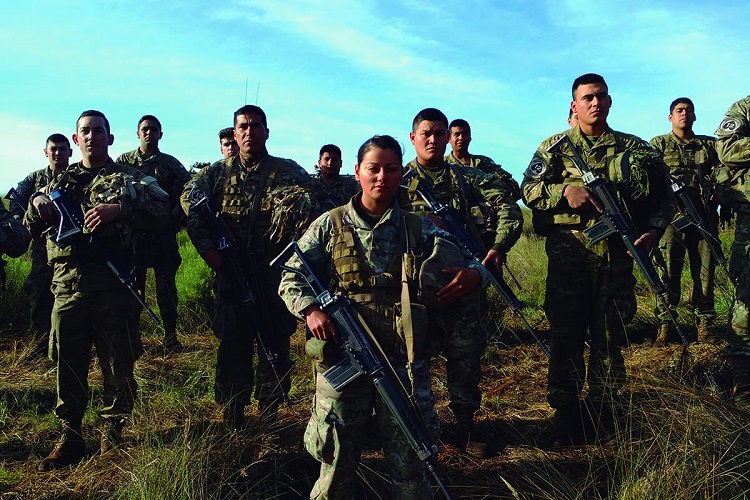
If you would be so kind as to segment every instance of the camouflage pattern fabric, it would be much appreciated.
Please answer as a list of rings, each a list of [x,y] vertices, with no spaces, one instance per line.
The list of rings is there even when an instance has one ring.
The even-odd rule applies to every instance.
[[[252,363],[256,332],[252,325],[262,320],[277,345],[272,347],[279,355],[280,364],[288,364],[289,339],[298,324],[275,293],[279,285],[280,273],[269,268],[269,263],[294,234],[295,223],[283,228],[274,225],[282,220],[278,211],[288,205],[272,199],[280,188],[294,188],[287,192],[301,194],[296,188],[309,190],[313,182],[308,174],[294,161],[267,155],[249,168],[243,167],[239,155],[223,159],[201,170],[195,177],[194,182],[186,186],[181,198],[182,207],[187,213],[187,232],[197,251],[203,255],[208,249],[217,249],[217,237],[213,229],[215,224],[203,210],[191,210],[188,195],[193,187],[206,193],[214,210],[221,211],[221,216],[234,238],[234,243],[240,254],[240,263],[252,286],[254,280],[258,285],[259,309],[267,313],[264,318],[250,318],[240,303],[238,293],[232,286],[232,277],[219,272],[214,281],[216,304],[213,326],[214,333],[220,340],[217,356],[215,391],[216,402],[220,404],[233,404],[239,408],[249,404],[253,386],[256,385],[255,396],[263,406],[281,401],[284,393],[289,391],[290,383],[287,374],[280,387],[264,356],[259,356],[259,364],[256,371]],[[269,174],[259,197],[261,206],[253,226],[249,224],[250,214],[261,180],[261,172],[265,169]],[[306,204],[309,200],[311,212],[318,209],[315,196],[289,196],[289,202]]]
[[[130,192],[130,187],[143,195],[135,197],[125,196],[118,200],[120,212],[116,220],[108,225],[107,231],[92,237],[84,236],[67,248],[61,249],[48,239],[48,258],[53,267],[53,291],[55,298],[52,314],[52,328],[57,353],[57,387],[58,397],[55,412],[60,419],[73,424],[80,424],[89,400],[87,374],[91,359],[91,345],[95,346],[103,379],[104,391],[104,405],[99,414],[106,419],[121,419],[131,413],[137,385],[133,372],[133,364],[143,352],[139,332],[132,312],[137,303],[108,267],[98,250],[90,243],[95,236],[123,266],[129,266],[133,240],[126,236],[138,231],[157,231],[166,226],[169,215],[168,197],[156,183],[143,178],[140,173],[110,161],[95,171],[76,163],[44,189],[48,192],[62,186],[72,201],[90,207],[93,185],[110,183],[108,176],[122,179],[124,191]],[[29,206],[24,221],[33,235],[53,235],[55,230]],[[129,246],[122,241],[131,241]]]
[[[716,150],[724,167],[718,188],[721,196],[721,203],[730,205],[737,214],[735,237],[731,250],[730,261],[730,275],[734,282],[736,299],[732,312],[731,324],[735,337],[732,344],[735,349],[750,357],[750,333],[748,329],[748,317],[750,309],[750,95],[730,106],[716,132],[717,138]]]
[[[353,175],[338,175],[336,179],[330,184],[325,184],[319,171],[313,178],[318,185],[318,191],[324,193],[319,198],[321,211],[326,211],[345,204],[360,190],[360,186]]]
[[[307,451],[321,463],[321,471],[310,498],[353,498],[357,464],[360,458],[363,438],[367,435],[373,410],[383,441],[385,458],[393,485],[392,498],[432,498],[423,463],[417,458],[369,380],[363,377],[336,393],[321,374],[317,373],[312,415],[306,430],[304,440]],[[405,387],[412,387],[429,431],[436,439],[439,423],[434,408],[434,397],[430,389],[429,352],[418,348],[415,362],[409,365],[405,345],[394,311],[390,322],[380,321],[368,323]],[[354,229],[351,233],[367,264],[377,276],[392,268],[402,254],[400,232],[404,230],[396,201],[373,228],[356,212],[353,204],[361,194],[344,206],[343,224]],[[333,222],[327,212],[313,222],[298,243],[306,258],[320,272],[325,283],[329,277],[339,280],[334,264]],[[278,292],[290,311],[300,318],[304,309],[316,303],[316,299],[298,276],[284,271]],[[453,239],[427,219],[421,218],[420,247],[425,255],[429,255],[436,238]],[[381,302],[357,303],[364,317],[382,317],[385,310],[398,311],[397,303]],[[425,335],[444,335],[427,320],[415,321],[415,327],[425,328]],[[487,279],[486,271],[469,262],[470,256],[466,252],[455,265],[479,269],[485,284]],[[333,290],[357,300],[359,293],[349,294],[344,290]],[[295,256],[286,265],[300,267]],[[402,338],[401,342],[392,342],[398,335]]]
[[[449,163],[461,166],[468,166],[477,168],[488,174],[498,175],[502,178],[513,178],[510,174],[501,167],[501,165],[497,164],[489,157],[481,155],[470,155],[471,159],[468,164],[462,162],[454,156],[452,151],[443,158],[448,163]]]
[[[715,262],[703,235],[697,228],[690,226],[679,232],[671,224],[660,240],[656,259],[661,272],[661,277],[667,288],[670,307],[675,312],[681,296],[681,275],[687,253],[692,281],[692,291],[690,303],[696,318],[715,319],[714,294]],[[662,154],[663,161],[669,170],[670,175],[687,187],[697,206],[705,206],[707,210],[707,227],[713,238],[718,238],[718,218],[715,205],[711,207],[703,201],[709,199],[715,191],[713,170],[720,165],[715,148],[715,138],[697,134],[685,144],[672,132],[652,138],[650,142],[651,146]],[[669,321],[669,315],[657,301],[656,312],[662,321]]]
[[[577,407],[586,374],[583,355],[585,337],[590,333],[591,345],[588,373],[591,398],[607,399],[613,395],[625,379],[625,369],[621,353],[625,327],[632,319],[635,312],[634,278],[632,274],[633,262],[626,252],[620,236],[615,235],[593,246],[588,245],[582,230],[598,221],[598,211],[572,210],[561,193],[567,185],[582,187],[583,182],[576,167],[569,159],[547,153],[547,149],[559,139],[560,133],[543,141],[533,156],[521,186],[524,202],[531,208],[536,232],[547,236],[546,247],[548,258],[547,287],[544,308],[550,323],[551,341],[548,380],[548,402],[554,408],[568,410]],[[582,156],[594,172],[606,178],[608,174],[607,161],[619,153],[641,149],[650,150],[649,145],[637,137],[608,129],[592,143],[577,127],[566,131]],[[676,208],[672,194],[665,182],[662,195],[653,197],[659,201],[644,209],[643,228],[650,227],[663,232],[671,221]]]

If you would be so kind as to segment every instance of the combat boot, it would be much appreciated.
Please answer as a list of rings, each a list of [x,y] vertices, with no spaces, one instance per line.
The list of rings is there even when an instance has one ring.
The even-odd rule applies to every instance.
[[[184,346],[180,342],[175,331],[170,332],[165,332],[163,344],[163,348],[165,352],[170,353],[176,353],[184,351]]]
[[[490,448],[487,442],[479,437],[474,430],[474,416],[473,412],[454,412],[456,417],[458,429],[458,438],[457,445],[470,456],[481,459],[485,459],[491,456]]]
[[[672,330],[672,322],[661,322],[659,325],[656,338],[653,345],[655,347],[663,347],[666,345],[668,338],[671,334]]]
[[[717,344],[721,341],[714,332],[713,320],[709,318],[699,317],[697,322],[698,342],[705,342],[713,344]]]
[[[226,430],[230,432],[239,432],[245,429],[247,425],[247,421],[244,415],[244,406],[239,406],[235,404],[229,403],[225,405],[223,412],[223,424]]]
[[[103,419],[101,427],[100,452],[102,455],[112,450],[117,450],[121,449],[123,444],[122,431],[126,423],[126,419]]]
[[[553,441],[553,447],[558,448],[579,445],[585,443],[585,432],[584,434],[582,415],[580,405],[575,405],[568,407],[560,407],[555,410],[554,420]]]
[[[85,444],[82,435],[80,424],[72,425],[63,421],[63,429],[56,445],[52,452],[40,462],[38,469],[41,473],[73,465],[82,460],[85,454]]]

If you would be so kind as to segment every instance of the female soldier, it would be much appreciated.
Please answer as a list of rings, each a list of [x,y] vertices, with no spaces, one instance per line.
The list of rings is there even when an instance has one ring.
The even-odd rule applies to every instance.
[[[402,176],[402,148],[391,136],[374,136],[359,148],[355,174],[363,189],[345,205],[324,214],[315,221],[299,241],[299,246],[311,266],[326,273],[322,281],[327,284],[331,276],[336,284],[335,293],[347,296],[355,305],[406,388],[415,396],[427,428],[436,437],[439,426],[430,385],[427,314],[418,300],[428,295],[418,284],[426,282],[426,261],[441,262],[439,271],[448,283],[432,294],[440,305],[449,305],[471,292],[487,278],[486,271],[465,252],[447,242],[451,237],[428,220],[402,211],[395,200]],[[364,435],[371,431],[366,428],[371,420],[378,425],[392,485],[392,498],[433,498],[423,463],[417,458],[369,377],[359,377],[337,393],[324,377],[325,363],[316,363],[316,393],[304,440],[306,448],[321,464],[320,475],[311,493],[313,499],[355,497],[355,479]],[[315,297],[299,275],[285,270],[280,287],[280,294],[291,312],[304,319],[316,340],[338,343],[337,333],[330,318],[321,309]],[[409,284],[411,321],[401,321],[402,272]],[[300,262],[294,256],[287,265],[299,269]],[[418,255],[430,256],[423,264]]]

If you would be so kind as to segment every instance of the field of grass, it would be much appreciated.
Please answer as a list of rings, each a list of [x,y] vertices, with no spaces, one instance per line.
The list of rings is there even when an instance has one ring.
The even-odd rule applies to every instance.
[[[8,277],[0,317],[0,498],[30,499],[163,499],[306,498],[317,475],[317,463],[303,450],[302,441],[313,390],[310,365],[304,358],[302,330],[293,337],[292,356],[295,363],[290,406],[282,407],[275,422],[263,421],[254,406],[245,410],[253,425],[243,434],[227,434],[220,425],[221,413],[212,400],[216,341],[210,330],[211,303],[208,270],[181,234],[183,264],[179,273],[180,313],[179,330],[186,352],[166,355],[157,348],[163,333],[143,316],[144,344],[148,350],[136,366],[140,397],[131,423],[125,430],[126,448],[118,454],[98,456],[98,421],[91,408],[83,421],[88,457],[75,468],[38,474],[37,463],[51,450],[58,435],[58,423],[52,412],[55,401],[55,371],[48,361],[30,365],[19,361],[32,345],[26,329],[26,301],[20,286],[30,263],[20,258],[7,264]],[[650,345],[656,323],[653,313],[654,298],[645,284],[638,280],[639,310],[629,331],[630,343],[625,352],[630,379],[621,393],[628,405],[615,434],[607,441],[563,449],[551,447],[551,410],[545,401],[546,358],[510,311],[502,308],[495,297],[487,319],[492,336],[484,361],[482,386],[485,398],[477,416],[479,430],[489,438],[496,452],[492,458],[480,461],[466,456],[448,443],[441,446],[438,468],[455,498],[628,499],[657,498],[744,498],[750,489],[750,438],[748,414],[734,407],[729,398],[731,377],[722,345],[692,343],[684,360],[676,343],[657,350]],[[544,339],[549,329],[541,309],[546,265],[543,241],[526,232],[509,256],[509,265],[522,287],[518,295],[527,304],[523,312]],[[365,451],[359,473],[362,485],[361,498],[390,498],[376,435]],[[443,362],[437,361],[434,380],[445,436],[456,430],[447,402]],[[718,271],[717,291],[720,328],[725,328],[732,292],[723,271]],[[101,383],[97,366],[90,369],[92,408],[100,405]],[[680,320],[691,335],[696,336],[689,309],[680,307]],[[156,304],[150,287],[146,301]]]

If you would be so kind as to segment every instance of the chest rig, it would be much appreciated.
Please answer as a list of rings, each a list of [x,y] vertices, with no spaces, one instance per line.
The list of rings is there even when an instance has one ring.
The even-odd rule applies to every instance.
[[[387,353],[403,351],[404,344],[413,343],[411,324],[400,333],[396,327],[396,316],[404,321],[407,316],[411,322],[411,296],[416,297],[418,293],[418,281],[419,261],[422,257],[419,243],[421,242],[421,219],[413,214],[402,212],[403,217],[399,233],[399,246],[395,252],[391,261],[383,273],[376,273],[366,259],[364,250],[355,233],[354,228],[343,223],[343,216],[347,208],[343,206],[329,211],[332,224],[332,260],[335,271],[336,293],[348,297],[354,302],[368,325],[377,336],[380,344]]]

